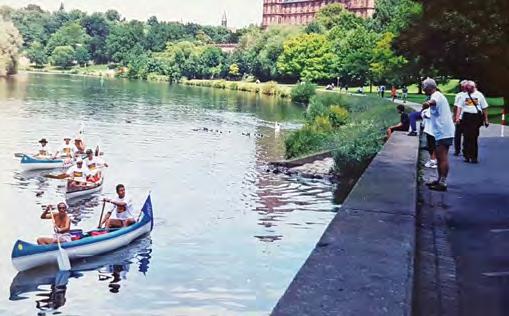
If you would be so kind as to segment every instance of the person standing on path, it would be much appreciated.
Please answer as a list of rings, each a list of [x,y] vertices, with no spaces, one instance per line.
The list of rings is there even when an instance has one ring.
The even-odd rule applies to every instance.
[[[455,96],[454,107],[454,120],[455,126],[454,147],[455,151],[454,152],[454,156],[459,156],[461,149],[461,144],[463,132],[461,122],[461,115],[458,114],[458,112],[461,112],[462,104],[461,105],[462,100],[466,93],[467,80],[460,81],[460,92]]]
[[[468,163],[478,163],[478,144],[479,130],[482,125],[489,126],[488,116],[487,111],[488,105],[483,94],[476,89],[476,84],[472,81],[468,81],[466,85],[466,93],[464,93],[462,99],[458,102],[460,102],[461,107],[456,115],[456,120],[461,119],[461,123],[464,136],[464,161]]]
[[[448,157],[449,147],[453,144],[454,134],[454,125],[451,111],[447,99],[442,93],[438,91],[436,81],[430,78],[426,78],[422,83],[422,88],[426,94],[431,98],[423,104],[423,110],[430,108],[432,129],[436,140],[436,154],[438,166],[438,179],[434,181],[427,183],[430,189],[438,191],[447,191],[447,178],[449,170],[449,164]]]
[[[403,102],[406,103],[408,96],[408,90],[407,86],[403,86],[402,90],[402,94]]]
[[[431,112],[429,108],[420,112],[421,113],[424,126],[424,132],[426,136],[427,146],[428,151],[431,158],[425,163],[425,167],[435,169],[437,168],[437,161],[435,152],[436,150],[436,146],[431,120]]]
[[[395,102],[395,100],[397,97],[397,90],[395,86],[392,86],[391,90],[391,94],[392,102]]]

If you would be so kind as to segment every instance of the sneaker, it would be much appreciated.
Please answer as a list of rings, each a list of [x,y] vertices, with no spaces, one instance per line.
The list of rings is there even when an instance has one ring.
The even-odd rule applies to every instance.
[[[406,135],[409,136],[417,136],[418,135],[417,132],[413,131],[410,132]]]
[[[443,183],[437,182],[437,183],[429,185],[430,190],[438,191],[442,191],[443,192],[447,191],[447,185]]]
[[[464,158],[464,162],[466,163],[470,163],[471,162],[470,158]]]
[[[437,161],[435,160],[430,160],[425,163],[425,167],[428,168],[436,169],[437,167]]]
[[[439,184],[439,181],[438,180],[434,180],[434,181],[424,183],[429,187],[432,186]]]

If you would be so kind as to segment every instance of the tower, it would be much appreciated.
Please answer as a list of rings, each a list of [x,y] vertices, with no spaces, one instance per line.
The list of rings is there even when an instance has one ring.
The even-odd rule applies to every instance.
[[[221,26],[225,28],[227,28],[227,18],[226,11],[224,11],[221,22]]]

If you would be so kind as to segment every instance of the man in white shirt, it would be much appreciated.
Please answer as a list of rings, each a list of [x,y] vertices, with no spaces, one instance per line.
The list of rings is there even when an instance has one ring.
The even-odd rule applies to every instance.
[[[111,203],[113,206],[102,221],[105,228],[120,228],[129,226],[137,222],[134,213],[134,208],[131,199],[126,196],[126,192],[124,184],[118,184],[116,187],[116,191],[118,196],[114,199],[103,199],[107,202]]]
[[[436,153],[438,165],[438,179],[427,184],[432,190],[443,191],[447,191],[447,179],[449,168],[448,157],[449,147],[453,144],[454,136],[454,125],[451,111],[447,99],[442,93],[438,91],[436,81],[430,78],[428,78],[423,81],[422,85],[423,91],[431,98],[423,104],[423,109],[430,108],[432,129],[436,140]]]
[[[42,138],[39,142],[40,145],[38,150],[35,156],[42,159],[49,159],[51,155],[49,148],[47,147],[48,141],[44,138]]]
[[[436,150],[436,144],[432,127],[431,118],[431,112],[429,108],[420,112],[423,120],[424,128],[424,132],[426,136],[427,142],[427,147],[430,157],[430,159],[425,163],[425,167],[435,169],[437,169]]]
[[[483,94],[476,89],[476,84],[472,81],[468,81],[466,85],[466,90],[459,102],[461,107],[456,115],[456,119],[461,118],[463,132],[464,134],[464,160],[468,163],[478,163],[478,144],[479,130],[482,125],[489,126],[487,109],[488,105]]]
[[[454,156],[459,156],[461,149],[461,142],[463,133],[462,129],[461,120],[461,115],[458,115],[458,113],[461,113],[461,108],[462,106],[461,101],[466,93],[466,86],[468,81],[463,79],[460,83],[460,92],[455,96],[453,116],[454,118],[455,127],[454,146]]]
[[[90,175],[90,171],[83,165],[83,161],[79,156],[76,161],[76,165],[75,165],[71,167],[67,170],[66,175],[71,178],[68,183],[69,188],[83,187],[83,186],[87,184],[87,179]]]
[[[93,151],[91,149],[87,149],[86,153],[87,157],[85,161],[86,166],[90,172],[90,177],[89,175],[88,181],[96,183],[96,182],[100,181],[101,177],[101,169],[104,167],[108,167],[107,163],[104,162],[100,157],[96,157],[93,155]]]

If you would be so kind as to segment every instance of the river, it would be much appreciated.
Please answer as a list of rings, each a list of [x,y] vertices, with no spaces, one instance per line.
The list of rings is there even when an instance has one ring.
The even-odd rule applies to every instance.
[[[284,157],[283,135],[275,134],[274,121],[282,122],[284,133],[301,125],[303,108],[284,100],[239,92],[116,79],[112,80],[61,75],[21,74],[10,80],[0,79],[0,220],[1,224],[0,255],[0,314],[17,315],[35,315],[46,312],[73,315],[268,315],[311,251],[335,213],[332,188],[329,183],[292,178],[266,172],[267,162]],[[90,145],[100,144],[109,167],[105,171],[105,184],[101,194],[77,201],[69,201],[73,226],[86,229],[97,225],[102,204],[99,200],[101,196],[113,197],[115,184],[123,183],[138,208],[151,191],[156,226],[150,236],[116,252],[76,263],[71,273],[60,273],[48,268],[17,274],[10,261],[11,248],[17,239],[33,242],[38,236],[51,234],[51,222],[39,219],[42,205],[64,200],[64,182],[41,177],[47,172],[22,172],[14,153],[34,151],[41,137],[48,138],[50,148],[59,148],[65,135],[73,137],[84,123],[85,142]]]

